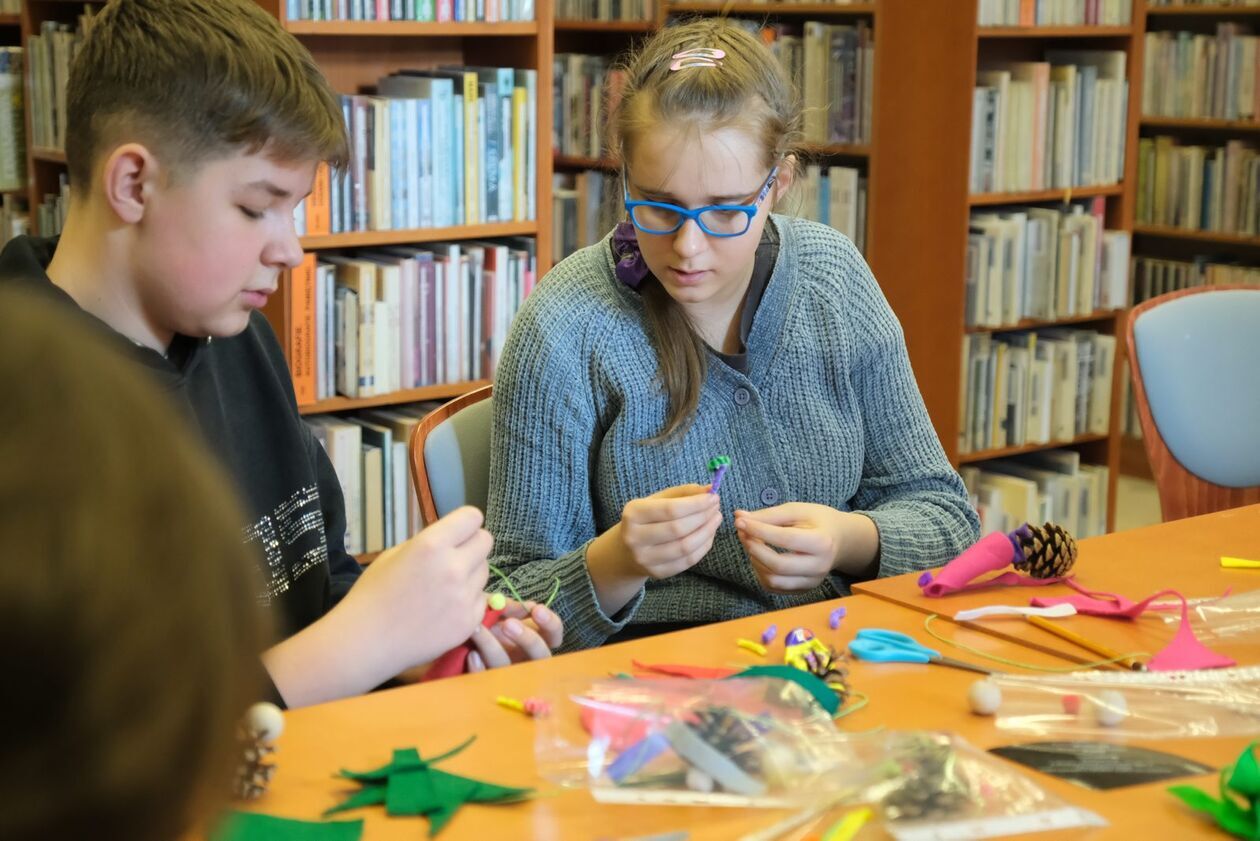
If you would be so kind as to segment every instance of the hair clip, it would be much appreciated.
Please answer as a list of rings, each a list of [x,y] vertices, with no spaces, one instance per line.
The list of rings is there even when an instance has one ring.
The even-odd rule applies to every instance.
[[[674,54],[671,58],[673,59],[669,69],[675,71],[691,67],[719,67],[726,54],[724,50],[712,48],[694,48]]]

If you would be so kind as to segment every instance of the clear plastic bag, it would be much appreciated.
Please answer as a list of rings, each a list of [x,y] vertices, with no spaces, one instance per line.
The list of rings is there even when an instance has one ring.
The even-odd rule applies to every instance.
[[[1249,637],[1260,643],[1260,590],[1253,590],[1217,598],[1194,600],[1189,613],[1192,625],[1196,631],[1215,638],[1239,641]]]
[[[957,736],[944,733],[911,731],[885,733],[883,738],[859,744],[856,751],[868,762],[870,779],[854,800],[871,805],[883,818],[888,831],[900,841],[927,841],[931,839],[978,839],[1043,830],[1108,825],[1099,815],[1070,805],[1044,789],[1012,765],[978,750]]]
[[[835,793],[855,785],[862,771],[854,759],[850,741],[808,692],[796,683],[772,678],[713,680],[611,678],[575,684],[552,702],[552,715],[540,720],[535,751],[541,775],[562,786],[588,787],[600,802],[784,807],[803,804],[825,793]]]
[[[1249,735],[1260,734],[1260,669],[1253,667],[1153,673],[1087,671],[1058,676],[995,675],[989,678],[1001,693],[996,722],[998,728],[1036,735],[1102,736],[1115,735],[1153,739]]]

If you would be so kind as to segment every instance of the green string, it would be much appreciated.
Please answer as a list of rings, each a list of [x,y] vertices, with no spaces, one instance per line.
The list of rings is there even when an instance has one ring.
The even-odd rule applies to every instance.
[[[940,617],[936,614],[931,614],[924,619],[924,628],[927,633],[937,640],[961,649],[976,656],[1006,665],[1033,671],[1056,673],[1067,673],[1100,667],[1140,657],[1148,659],[1151,655],[1145,652],[1135,652],[1104,660],[1076,664],[1064,667],[1050,667],[1025,663],[990,654],[962,643],[948,639],[933,630],[932,621]]]
[[[846,707],[838,712],[832,719],[839,719],[849,715],[863,708],[869,704],[869,698],[865,693],[854,691],[849,693],[854,697],[859,699],[857,703]]]
[[[520,593],[513,584],[508,576],[493,564],[488,564],[489,570],[500,578],[514,599],[518,602],[523,604],[527,601]],[[559,576],[556,575],[551,592],[543,605],[549,609],[558,595],[561,581]]]

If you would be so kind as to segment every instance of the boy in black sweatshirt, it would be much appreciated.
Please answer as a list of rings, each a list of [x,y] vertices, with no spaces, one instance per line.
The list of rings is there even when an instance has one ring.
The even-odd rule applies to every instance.
[[[476,509],[462,508],[382,555],[363,573],[344,549],[344,501],[329,459],[300,419],[287,366],[274,334],[259,310],[276,290],[279,275],[303,257],[292,214],[311,189],[317,164],[344,165],[348,147],[339,104],[305,48],[251,0],[112,0],[94,20],[70,71],[66,144],[71,190],[68,215],[60,240],[18,238],[0,254],[0,284],[25,286],[76,307],[166,387],[234,478],[248,517],[241,534],[256,553],[265,580],[258,600],[272,607],[284,640],[263,654],[263,662],[284,703],[301,706],[363,692],[472,638],[480,667],[545,656],[561,641],[561,621],[542,606],[512,604],[496,629],[481,629],[491,540]]]

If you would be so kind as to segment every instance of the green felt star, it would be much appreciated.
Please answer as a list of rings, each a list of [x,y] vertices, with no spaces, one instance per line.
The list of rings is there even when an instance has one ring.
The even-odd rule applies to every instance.
[[[1181,785],[1168,788],[1171,793],[1191,808],[1211,815],[1222,829],[1236,836],[1253,841],[1260,841],[1260,811],[1257,807],[1257,800],[1260,795],[1260,768],[1254,751],[1259,743],[1254,743],[1245,749],[1233,766],[1222,771],[1219,784],[1220,800],[1196,788]]]
[[[528,799],[533,793],[533,789],[502,786],[446,772],[432,766],[438,762],[462,751],[473,741],[473,737],[452,750],[431,759],[423,759],[417,749],[396,749],[391,763],[376,769],[360,772],[341,770],[340,776],[360,783],[363,787],[341,803],[327,810],[327,814],[373,805],[383,805],[390,816],[422,816],[428,818],[430,838],[440,832],[464,803],[508,803]]]
[[[359,841],[363,833],[363,820],[327,822],[311,822],[286,819],[262,814],[231,812],[211,835],[211,841]]]

